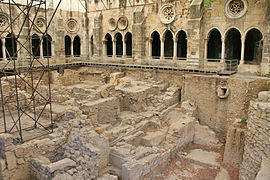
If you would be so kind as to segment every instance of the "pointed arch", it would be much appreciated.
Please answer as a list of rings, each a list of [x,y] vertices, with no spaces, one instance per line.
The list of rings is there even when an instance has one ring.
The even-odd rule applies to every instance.
[[[80,48],[81,45],[80,38],[77,34],[77,37],[76,35],[73,41],[73,53],[74,57],[80,57],[81,53],[81,46]]]
[[[161,47],[160,34],[156,31],[154,31],[151,35],[152,42],[151,46],[152,44],[152,57],[155,58],[159,58],[160,56],[161,51]]]
[[[247,33],[245,39],[245,47],[244,58],[244,62],[250,64],[260,64],[261,62],[262,57],[263,41],[262,42],[263,37],[262,33],[257,29],[255,28],[251,28]]]
[[[69,35],[66,35],[65,38],[65,57],[70,57],[71,55],[71,39]]]
[[[240,60],[241,58],[241,34],[239,30],[235,28],[232,28],[228,30],[226,34],[225,45],[225,58],[228,59],[236,59]]]
[[[46,34],[47,35],[44,35],[42,44],[43,46],[43,56],[46,57],[51,57],[52,55],[52,49],[51,47],[52,39],[50,35]]]
[[[117,32],[115,35],[116,45],[116,56],[122,56],[123,54],[123,38],[121,33]]]
[[[127,32],[125,36],[126,48],[126,55],[129,57],[133,56],[132,55],[132,34],[129,32]]]
[[[40,57],[40,48],[41,42],[40,38],[37,34],[33,34],[32,37],[32,54],[35,55],[33,56],[37,58]]]
[[[94,47],[93,38],[93,34],[90,38],[90,55],[93,56],[94,54]]]
[[[187,35],[185,31],[181,30],[177,33],[177,57],[180,58],[186,58],[187,56]]]
[[[7,35],[5,39],[6,55],[7,59],[13,59],[13,60],[17,59],[17,44],[16,40],[15,35],[10,33],[10,34]]]
[[[171,31],[167,30],[166,32],[165,30],[164,36],[165,40],[164,41],[164,56],[168,58],[172,58],[173,56],[174,44],[173,35]]]
[[[106,50],[107,56],[112,56],[113,54],[112,39],[112,37],[108,32],[105,36],[106,46]]]
[[[207,58],[212,59],[220,59],[221,57],[222,42],[221,35],[220,31],[217,29],[215,28],[211,30],[208,35],[207,52]]]

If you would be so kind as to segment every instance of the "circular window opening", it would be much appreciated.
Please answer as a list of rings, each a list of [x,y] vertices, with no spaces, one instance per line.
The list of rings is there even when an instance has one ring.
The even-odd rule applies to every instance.
[[[248,4],[246,0],[231,0],[227,1],[227,2],[225,6],[225,15],[229,18],[230,18],[234,19],[243,17],[246,13],[248,8]]]

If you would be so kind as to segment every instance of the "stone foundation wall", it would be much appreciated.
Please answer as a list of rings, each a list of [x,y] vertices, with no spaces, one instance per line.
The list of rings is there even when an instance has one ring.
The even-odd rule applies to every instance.
[[[249,107],[249,112],[248,125],[247,123],[248,130],[246,134],[243,160],[242,164],[240,168],[240,172],[239,179],[242,180],[251,180],[255,178],[260,169],[261,163],[264,156],[270,158],[270,138],[269,140],[270,134],[270,92],[261,92],[259,95],[259,99],[255,101],[251,102],[250,109]]]
[[[197,104],[198,108],[198,117],[201,124],[206,125],[217,132],[219,137],[225,137],[228,127],[233,124],[233,123],[236,118],[243,119],[247,119],[248,109],[251,100],[257,99],[258,92],[270,89],[270,82],[268,78],[255,78],[247,77],[249,78],[233,77],[226,77],[211,75],[203,75],[185,74],[184,77],[184,81],[182,89],[182,101],[189,100],[193,101]],[[226,89],[227,97],[222,98],[217,95],[219,87]]]

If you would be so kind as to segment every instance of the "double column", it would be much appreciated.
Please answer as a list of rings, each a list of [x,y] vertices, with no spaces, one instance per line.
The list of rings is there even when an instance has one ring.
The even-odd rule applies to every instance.
[[[2,46],[1,49],[2,47],[3,61],[7,61],[6,55],[5,44],[5,38],[1,39],[2,41]]]
[[[122,45],[123,49],[122,50],[123,52],[122,53],[123,57],[126,57],[126,41],[124,38],[122,41]],[[116,45],[117,47],[116,40],[116,39],[113,39],[113,57],[116,57],[116,47],[117,49]],[[107,48],[105,43],[104,50]],[[106,52],[108,51],[104,52],[104,55],[106,55]]]
[[[240,64],[244,64],[244,58],[245,44],[245,38],[242,37],[241,40],[241,55]]]
[[[161,50],[160,59],[164,59],[164,50],[165,52],[164,47],[165,38],[162,37],[160,40],[161,42]]]

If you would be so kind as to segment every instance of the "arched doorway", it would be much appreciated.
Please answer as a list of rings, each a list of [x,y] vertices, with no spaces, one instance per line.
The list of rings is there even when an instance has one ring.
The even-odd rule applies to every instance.
[[[154,31],[151,36],[152,40],[152,58],[160,58],[161,48],[160,36],[158,32],[156,31]]]
[[[17,45],[16,40],[14,34],[9,34],[6,36],[5,43],[6,51],[6,55],[7,59],[16,59],[17,57]]]
[[[177,57],[180,58],[186,58],[187,56],[187,36],[185,31],[181,30],[177,35]]]
[[[249,30],[246,36],[245,41],[245,50],[244,59],[245,63],[250,64],[260,64],[261,62],[263,45],[262,38],[263,37],[261,32],[257,29],[253,28],[254,29]]]
[[[79,36],[75,36],[73,43],[73,56],[76,57],[80,57],[81,52],[80,43],[81,45],[80,41],[80,37]]]
[[[1,38],[0,40],[0,61],[4,60],[3,59],[3,44]]]
[[[32,37],[32,53],[36,59],[37,58],[40,57],[40,44],[41,46],[40,42],[41,44],[40,38],[37,34],[33,34]]]
[[[122,34],[121,33],[117,33],[115,34],[116,44],[116,56],[122,56],[123,54],[123,41]]]
[[[209,37],[207,47],[207,58],[212,59],[220,59],[221,57],[221,51],[222,45],[221,36],[220,32],[216,29],[213,29],[209,34],[208,39]]]
[[[66,57],[70,57],[71,55],[71,40],[70,36],[66,35],[65,38],[65,55]]]
[[[112,50],[113,52],[112,41],[112,36],[110,34],[106,34],[105,38],[106,42],[106,50],[107,56],[111,57],[113,53]]]
[[[43,46],[43,56],[46,57],[50,57],[52,56],[52,52],[51,45],[52,40],[51,36],[47,34],[48,35],[44,35],[42,44]]]
[[[228,59],[236,59],[240,60],[241,58],[241,35],[239,31],[237,29],[233,28],[229,30],[226,35],[225,46],[225,58]]]
[[[129,32],[127,32],[125,36],[126,42],[126,55],[129,57],[133,56],[132,55],[132,34]]]
[[[164,49],[164,56],[167,58],[172,58],[173,56],[174,44],[173,37],[173,33],[172,35],[171,31],[167,30],[165,33]]]
[[[90,41],[90,51],[92,57],[94,54],[94,49],[93,36],[91,36]]]

